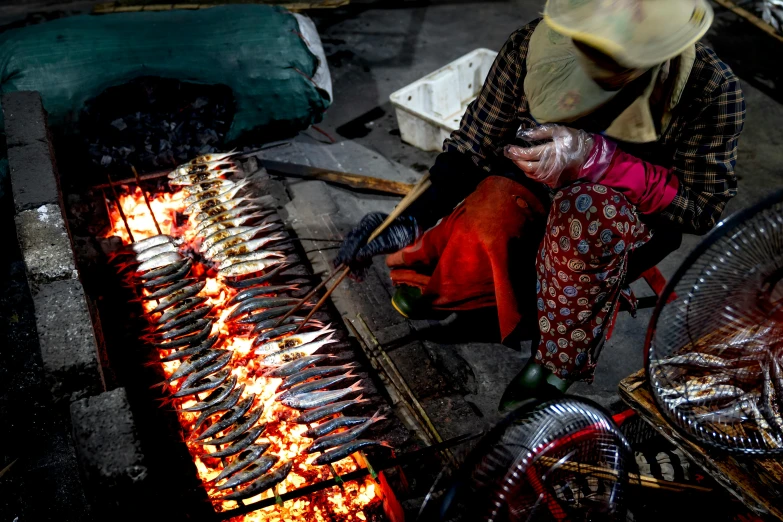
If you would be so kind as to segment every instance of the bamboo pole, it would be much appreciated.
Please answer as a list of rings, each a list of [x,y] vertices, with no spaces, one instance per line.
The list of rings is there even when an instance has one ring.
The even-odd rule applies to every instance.
[[[134,166],[130,166],[133,172],[138,186],[141,191],[146,204],[150,213],[156,229],[159,235],[163,235],[161,229],[152,209],[150,202],[146,193],[141,185],[141,181],[138,173]]]
[[[107,171],[107,177],[110,187],[115,198],[115,201],[120,214],[126,229],[128,233],[130,242],[134,244],[135,240],[123,209],[117,192],[115,186],[112,181]]]

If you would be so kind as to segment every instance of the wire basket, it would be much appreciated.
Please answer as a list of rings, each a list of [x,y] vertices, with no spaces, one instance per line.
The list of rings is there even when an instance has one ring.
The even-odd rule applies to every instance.
[[[671,423],[693,441],[726,451],[748,454],[783,454],[783,419],[780,414],[783,400],[783,283],[783,191],[722,222],[688,257],[669,283],[660,299],[652,318],[647,338],[647,374],[658,406]]]
[[[486,436],[467,460],[457,486],[447,496],[447,505],[441,512],[440,520],[500,522],[567,520],[571,521],[604,520],[625,520],[624,490],[628,480],[626,465],[633,465],[630,446],[607,414],[598,405],[582,399],[565,397],[516,412]]]

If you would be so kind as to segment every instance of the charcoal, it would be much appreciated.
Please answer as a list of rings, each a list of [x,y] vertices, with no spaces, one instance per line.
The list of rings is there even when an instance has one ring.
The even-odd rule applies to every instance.
[[[176,166],[198,155],[225,149],[225,137],[234,115],[234,101],[230,89],[225,86],[191,84],[170,79],[145,77],[106,90],[95,98],[87,102],[79,118],[79,131],[90,162],[97,172],[108,170],[113,173],[133,165],[141,172],[155,171]]]

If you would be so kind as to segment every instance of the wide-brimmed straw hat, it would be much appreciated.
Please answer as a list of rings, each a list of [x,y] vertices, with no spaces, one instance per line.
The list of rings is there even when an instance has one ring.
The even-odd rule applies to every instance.
[[[524,86],[531,115],[539,122],[570,122],[588,114],[611,100],[619,91],[604,90],[590,77],[582,65],[580,54],[572,40],[577,40],[607,55],[623,67],[653,70],[650,86],[645,90],[641,101],[632,105],[622,116],[625,128],[629,122],[638,127],[629,134],[635,138],[630,141],[648,141],[656,134],[648,102],[661,64],[684,53],[692,56],[694,43],[705,34],[713,20],[713,11],[705,0],[548,0],[544,10],[544,23],[539,24],[531,38],[526,62],[527,70]]]

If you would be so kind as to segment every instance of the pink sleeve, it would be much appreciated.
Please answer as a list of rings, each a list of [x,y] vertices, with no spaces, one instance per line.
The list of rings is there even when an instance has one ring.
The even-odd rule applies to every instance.
[[[630,202],[634,204],[641,214],[654,214],[663,211],[673,200],[678,192],[679,180],[672,170],[649,163],[617,149],[611,162],[604,174],[597,182],[622,192]]]

